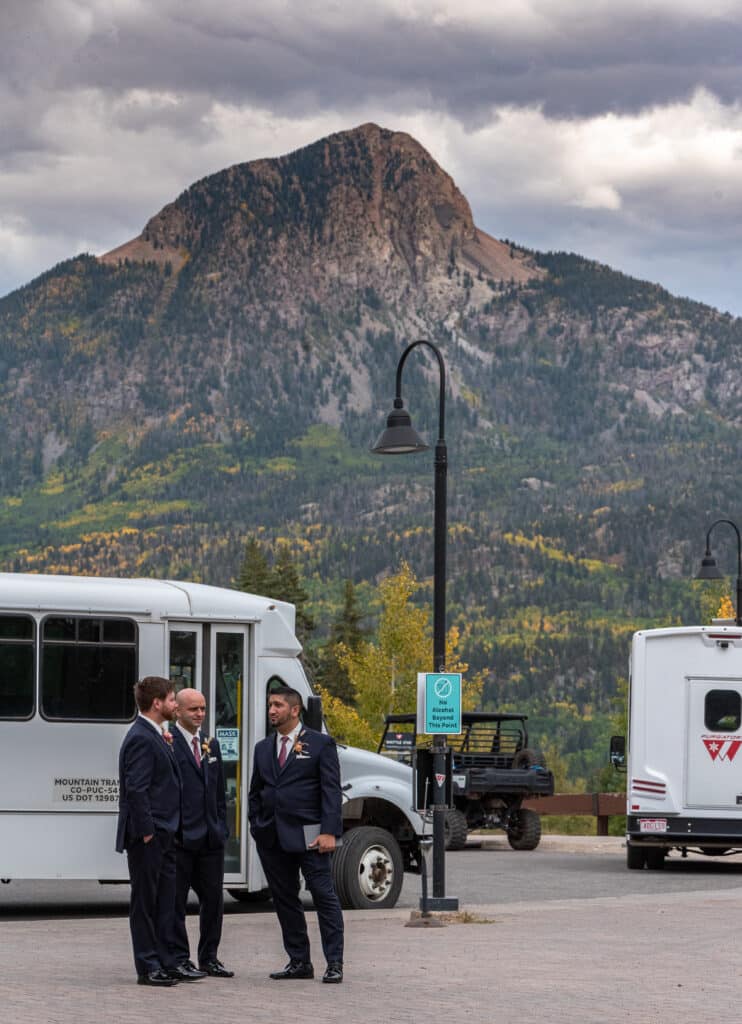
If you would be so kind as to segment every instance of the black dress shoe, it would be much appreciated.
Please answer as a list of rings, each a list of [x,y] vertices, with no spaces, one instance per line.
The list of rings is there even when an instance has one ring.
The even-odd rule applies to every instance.
[[[196,969],[194,965],[188,960],[169,969],[168,973],[173,980],[189,982],[200,980],[208,975],[205,971]]]
[[[328,963],[327,968],[323,976],[322,981],[324,983],[337,984],[343,982],[343,964],[339,962],[331,962],[333,963]]]
[[[270,978],[274,980],[293,980],[310,979],[314,978],[314,972],[313,965],[307,962],[290,961],[282,971],[274,972],[270,974]]]
[[[226,978],[230,978],[234,977],[234,971],[229,970],[217,959],[199,965],[200,970],[204,972],[211,977]]]
[[[146,985],[160,987],[170,987],[177,984],[177,980],[171,976],[169,972],[162,969],[160,969],[139,975],[136,982],[140,985]]]

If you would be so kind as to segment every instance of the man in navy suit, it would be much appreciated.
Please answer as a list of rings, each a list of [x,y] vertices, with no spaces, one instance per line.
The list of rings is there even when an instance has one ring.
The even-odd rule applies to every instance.
[[[331,855],[342,832],[342,798],[339,765],[335,741],[327,735],[304,727],[301,722],[302,698],[296,690],[284,688],[270,694],[267,714],[277,733],[260,741],[255,748],[248,806],[250,826],[276,909],[289,962],[284,969],[269,976],[276,981],[314,978],[304,910],[299,897],[301,871],[311,894],[317,913],[323,950],[328,965],[322,982],[338,983],[343,981],[343,947],[344,929],[341,908],[334,888],[331,867]]]
[[[172,720],[176,706],[172,683],[163,677],[151,676],[141,679],[133,689],[139,713],[121,745],[119,757],[119,809],[116,848],[120,853],[126,850],[131,884],[130,911],[129,918],[135,964],[139,985],[171,986],[178,980],[194,980],[180,976],[170,952],[175,903],[175,839],[181,824],[181,788],[179,771],[172,749],[172,737],[162,729],[164,722]]]
[[[201,730],[206,714],[205,698],[198,690],[188,688],[177,692],[177,718],[173,734],[173,750],[180,769],[182,784],[182,835],[180,843],[176,845],[176,907],[173,940],[173,953],[177,963],[193,971],[185,922],[188,893],[192,887],[200,903],[198,959],[200,971],[213,977],[230,978],[235,974],[222,964],[217,955],[222,929],[223,905],[224,849],[227,836],[225,781],[220,748],[217,740],[203,735]]]

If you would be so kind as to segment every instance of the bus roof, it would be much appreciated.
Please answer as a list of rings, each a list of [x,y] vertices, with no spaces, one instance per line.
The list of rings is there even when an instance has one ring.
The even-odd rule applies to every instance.
[[[206,620],[262,621],[268,612],[277,611],[292,634],[295,628],[295,610],[293,605],[240,591],[189,582],[140,578],[121,578],[13,573],[0,573],[0,611],[16,610],[149,615],[155,618],[192,618]]]

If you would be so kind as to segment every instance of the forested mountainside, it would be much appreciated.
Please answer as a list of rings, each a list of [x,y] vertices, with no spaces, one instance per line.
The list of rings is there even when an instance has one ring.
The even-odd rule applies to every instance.
[[[397,360],[408,341],[424,336],[441,346],[448,372],[446,435],[449,449],[449,620],[464,627],[462,654],[473,668],[487,668],[486,705],[526,707],[575,757],[603,736],[617,681],[626,671],[629,633],[642,626],[697,621],[700,596],[690,581],[712,516],[736,516],[742,386],[742,322],[569,253],[534,253],[478,230],[463,194],[423,148],[407,135],[364,124],[281,158],[238,165],[199,181],[150,220],[140,236],[103,257],[76,256],[0,301],[0,563],[4,569],[182,577],[230,586],[238,572],[246,536],[289,542],[311,593],[322,635],[350,578],[368,604],[376,582],[406,558],[421,579],[432,574],[432,458],[381,459],[367,452],[390,410]],[[417,428],[435,438],[438,371],[421,349],[407,362],[402,390]]]

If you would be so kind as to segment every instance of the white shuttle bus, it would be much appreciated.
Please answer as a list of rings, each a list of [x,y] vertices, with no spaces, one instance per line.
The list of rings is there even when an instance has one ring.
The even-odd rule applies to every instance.
[[[184,582],[0,573],[0,879],[92,879],[121,882],[128,879],[126,858],[114,850],[118,802],[118,751],[136,713],[132,686],[143,675],[160,675],[203,692],[208,705],[204,733],[219,739],[225,767],[230,834],[225,857],[225,888],[239,900],[265,897],[266,883],[247,825],[247,796],[254,745],[267,733],[266,699],[272,688],[285,684],[298,690],[311,710],[320,711],[299,659],[294,606],[237,591]],[[335,855],[335,874],[341,901],[350,908],[392,907],[398,898],[404,870],[418,870],[421,819],[413,808],[411,768],[373,753],[339,746],[344,795],[345,841]]]
[[[700,851],[711,856],[742,850],[742,628],[729,624],[708,626],[659,629],[636,632],[633,639],[631,659],[627,780],[627,867],[660,869],[670,849]],[[612,738],[612,761],[621,762],[623,736]]]

